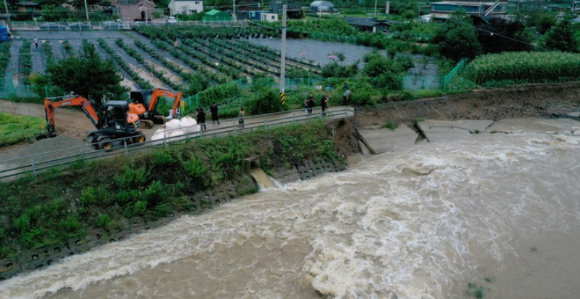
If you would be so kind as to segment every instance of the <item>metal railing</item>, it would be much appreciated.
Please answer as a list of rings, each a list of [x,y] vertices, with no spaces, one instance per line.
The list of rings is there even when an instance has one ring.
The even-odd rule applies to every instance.
[[[88,144],[39,153],[31,155],[0,161],[0,180],[5,180],[15,178],[21,175],[30,174],[36,177],[43,171],[51,168],[70,165],[74,163],[84,162],[102,158],[148,150],[161,147],[167,147],[172,144],[189,142],[203,138],[224,136],[261,129],[268,129],[277,126],[318,119],[328,119],[354,116],[354,109],[348,108],[329,110],[324,114],[318,109],[310,115],[300,110],[281,112],[256,116],[244,117],[244,125],[239,125],[239,119],[222,120],[222,123],[232,122],[231,126],[224,126],[199,132],[200,124],[173,130],[165,130],[163,138],[136,144],[131,141],[132,137],[113,140],[117,145],[112,151],[94,150],[96,144]],[[277,117],[283,114],[288,114],[288,117]]]

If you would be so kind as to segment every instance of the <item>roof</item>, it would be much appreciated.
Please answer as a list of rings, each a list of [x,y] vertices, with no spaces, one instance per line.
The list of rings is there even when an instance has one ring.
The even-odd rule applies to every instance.
[[[343,19],[350,25],[366,27],[387,26],[398,23],[399,22],[387,20],[381,20],[374,18],[351,17],[344,17]]]
[[[18,6],[39,6],[39,4],[34,2],[28,1],[22,1],[24,2],[20,2],[14,5]]]
[[[208,15],[210,16],[215,15],[220,13],[224,13],[222,11],[214,9],[211,10],[204,15]]]
[[[311,3],[310,6],[334,6],[331,2],[325,1],[315,1]]]

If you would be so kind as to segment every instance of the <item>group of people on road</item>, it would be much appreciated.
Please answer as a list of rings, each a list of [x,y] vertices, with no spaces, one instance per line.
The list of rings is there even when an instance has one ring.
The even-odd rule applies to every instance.
[[[200,130],[203,131],[207,130],[206,125],[206,113],[201,105],[196,109],[197,115],[197,121],[200,126]],[[215,101],[210,107],[210,111],[213,125],[220,125],[219,117],[218,112],[219,108]],[[243,107],[241,107],[238,116],[238,121],[241,128],[245,127],[244,126],[244,118],[245,112]]]
[[[206,117],[206,113],[202,106],[201,105],[196,109],[197,115],[197,121],[200,126],[201,131],[205,131],[207,129],[205,124],[206,120],[205,117]],[[210,107],[210,109],[212,121],[215,126],[216,122],[218,125],[220,124],[219,119],[218,113],[219,107],[218,109],[217,103],[214,102]]]
[[[315,100],[313,94],[314,93],[310,93],[304,103],[305,105],[305,110],[306,114],[311,115],[315,104]],[[322,115],[326,115],[326,111],[328,108],[330,97],[327,89],[322,96],[320,103],[321,108],[322,112]],[[346,82],[343,88],[345,91],[343,95],[343,105],[349,105],[349,99],[351,92],[350,88]]]

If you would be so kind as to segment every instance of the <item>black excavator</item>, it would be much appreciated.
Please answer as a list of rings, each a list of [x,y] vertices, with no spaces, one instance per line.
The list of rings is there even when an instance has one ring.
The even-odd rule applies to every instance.
[[[129,104],[124,101],[111,101],[104,103],[97,112],[89,101],[83,97],[79,96],[73,96],[61,98],[46,98],[44,101],[46,119],[48,123],[47,129],[48,133],[48,137],[56,137],[54,114],[54,109],[58,107],[79,106],[96,128],[96,130],[89,131],[87,141],[93,145],[95,149],[102,149],[108,151],[112,150],[116,146],[122,145],[124,139],[129,143],[143,143],[146,139],[140,129],[139,117],[135,114],[129,113]],[[52,101],[57,99],[59,101]]]

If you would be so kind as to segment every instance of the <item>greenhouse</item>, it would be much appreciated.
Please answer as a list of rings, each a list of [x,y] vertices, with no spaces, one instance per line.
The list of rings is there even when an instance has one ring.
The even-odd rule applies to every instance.
[[[311,11],[324,12],[333,12],[334,10],[334,6],[331,2],[325,1],[315,1],[310,4],[310,9]]]

